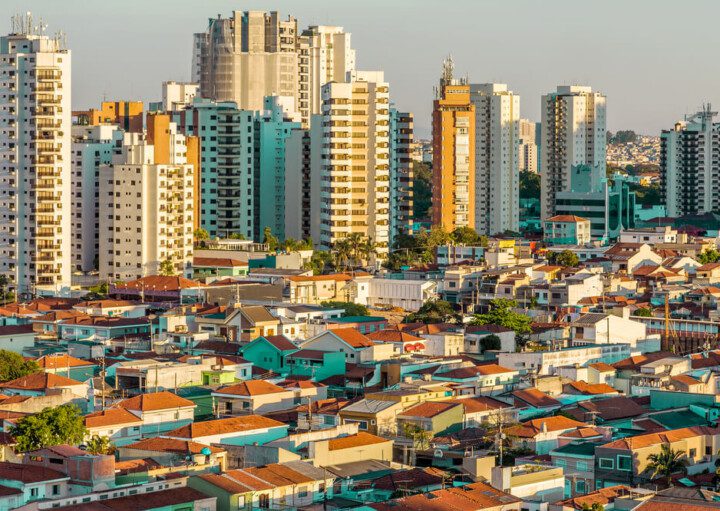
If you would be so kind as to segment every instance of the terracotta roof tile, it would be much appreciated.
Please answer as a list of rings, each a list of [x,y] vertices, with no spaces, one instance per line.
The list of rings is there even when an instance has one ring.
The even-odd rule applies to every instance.
[[[189,454],[202,454],[202,449],[209,448],[213,454],[225,452],[224,449],[196,442],[185,440],[160,437],[154,437],[141,440],[131,444],[123,446],[123,448],[156,452],[164,452],[175,453],[184,455]]]
[[[353,328],[341,328],[328,331],[341,339],[353,348],[361,348],[373,346],[374,344],[369,338]]]
[[[399,416],[406,417],[412,417],[431,418],[462,405],[461,403],[449,401],[439,402],[432,402],[428,401],[411,407],[400,413]]]
[[[80,385],[84,383],[66,377],[50,373],[38,372],[7,382],[0,384],[0,388],[20,390],[27,390],[40,391],[53,388],[59,388]]]
[[[144,411],[143,412],[195,406],[194,402],[176,395],[168,391],[162,391],[160,392],[143,394],[121,401],[117,406],[130,410]]]
[[[341,437],[328,440],[328,448],[330,451],[354,448],[361,447],[367,445],[379,444],[392,441],[390,440],[364,432],[360,432],[356,434],[344,437]]]
[[[288,392],[287,390],[279,386],[264,380],[249,380],[240,383],[220,388],[215,392],[218,394],[223,394],[245,396],[251,396],[264,395],[284,392]]]
[[[587,424],[562,416],[549,417],[530,420],[509,428],[506,430],[506,434],[524,438],[533,438],[544,429],[549,432],[556,431],[568,430],[586,426]]]
[[[228,418],[198,422],[194,422],[171,431],[162,435],[168,437],[176,437],[190,439],[199,438],[214,435],[233,433],[241,433],[254,430],[286,426],[284,423],[259,415],[247,415],[245,416]]]
[[[512,394],[515,398],[535,407],[550,407],[561,406],[560,402],[541,391],[535,388],[527,388],[529,389],[524,389],[513,391]]]
[[[120,425],[138,424],[142,424],[142,419],[125,409],[121,408],[110,408],[105,410],[92,413],[85,416],[84,420],[86,428],[96,428]]]

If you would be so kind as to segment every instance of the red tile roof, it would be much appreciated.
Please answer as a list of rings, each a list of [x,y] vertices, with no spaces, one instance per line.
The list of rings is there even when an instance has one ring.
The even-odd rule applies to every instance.
[[[355,448],[361,447],[367,445],[373,445],[387,442],[391,442],[391,440],[363,432],[360,432],[356,434],[344,437],[341,437],[328,440],[328,448],[330,451]]]
[[[223,394],[243,396],[254,396],[271,394],[284,392],[288,392],[287,390],[279,386],[264,380],[250,380],[220,388],[215,392],[218,394]]]
[[[527,388],[529,389],[524,389],[513,391],[512,394],[515,398],[535,407],[550,407],[561,406],[560,402],[541,391],[535,388]]]
[[[432,402],[428,401],[411,407],[400,413],[399,416],[406,417],[410,417],[431,418],[463,405],[459,402],[447,401],[439,402]]]
[[[353,328],[341,328],[329,330],[330,332],[338,337],[353,348],[361,348],[373,346],[374,344],[369,338]]]
[[[587,426],[587,424],[562,416],[549,417],[530,420],[515,426],[509,428],[505,431],[509,435],[525,438],[533,438],[544,430],[550,432],[567,430]]]
[[[147,276],[130,282],[114,284],[114,288],[119,291],[128,290],[143,291],[150,294],[153,290],[164,291],[178,291],[184,289],[189,289],[201,287],[206,287],[202,283],[179,276],[164,276],[156,275],[154,276]]]
[[[694,426],[675,430],[671,430],[628,437],[605,444],[601,447],[612,449],[625,450],[632,450],[655,445],[672,443],[685,439],[708,435],[720,435],[720,427],[713,428],[708,426]]]
[[[18,378],[14,380],[0,384],[0,388],[19,390],[27,390],[40,391],[53,388],[60,388],[84,384],[83,383],[66,377],[50,373],[39,372]]]
[[[58,471],[39,466],[7,462],[0,462],[0,478],[8,480],[19,481],[23,483],[28,484],[68,478],[66,475]]]
[[[224,449],[187,440],[158,437],[154,437],[141,440],[131,444],[123,446],[123,448],[130,449],[157,452],[162,452],[175,453],[184,455],[191,454],[195,455],[202,454],[202,449],[209,448],[212,454],[225,452]]]
[[[111,408],[86,415],[84,419],[86,428],[98,428],[112,426],[117,426],[142,423],[142,419],[125,409],[117,407],[119,408]]]
[[[549,218],[545,221],[558,222],[589,222],[589,219],[573,215],[556,215]]]
[[[240,433],[262,429],[287,426],[283,423],[260,415],[247,415],[245,416],[197,422],[192,423],[181,427],[164,434],[163,436],[191,439],[223,434]]]
[[[248,263],[240,260],[229,258],[200,257],[194,257],[192,263],[194,267],[228,268],[239,267],[248,267]]]
[[[65,369],[69,367],[76,367],[91,366],[96,365],[89,361],[80,359],[69,355],[65,353],[58,353],[56,354],[49,354],[39,358],[36,361],[38,365],[41,369]]]
[[[194,407],[195,403],[189,400],[176,395],[168,391],[162,391],[160,392],[143,394],[121,401],[118,406],[128,410],[135,410],[144,412],[170,409],[175,408]]]

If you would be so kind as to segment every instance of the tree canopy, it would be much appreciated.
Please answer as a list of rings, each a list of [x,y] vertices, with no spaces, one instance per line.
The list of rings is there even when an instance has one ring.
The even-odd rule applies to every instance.
[[[540,175],[536,173],[528,171],[520,171],[519,192],[519,197],[522,199],[540,199],[541,190]]]
[[[68,404],[50,408],[46,408],[37,414],[25,416],[20,419],[10,432],[17,442],[17,450],[25,452],[56,445],[65,444],[76,445],[81,443],[86,434],[86,430],[81,412],[77,406]]]
[[[483,352],[490,350],[501,350],[501,340],[496,334],[492,334],[484,337],[480,339],[480,344],[482,348]]]
[[[414,219],[424,219],[428,218],[431,205],[432,189],[432,172],[431,168],[427,163],[417,162],[413,162],[413,215]]]
[[[16,379],[38,371],[39,368],[36,362],[32,360],[26,360],[19,354],[5,350],[0,350],[0,383],[2,383]]]
[[[361,304],[357,304],[352,302],[332,301],[325,301],[320,303],[323,307],[334,308],[341,308],[345,310],[342,317],[351,316],[368,316],[369,312],[367,307]]]
[[[564,250],[561,252],[548,252],[548,260],[550,264],[566,267],[575,267],[579,265],[579,259],[577,255],[573,252],[569,250]]]
[[[523,336],[531,333],[531,318],[523,314],[513,311],[513,308],[517,307],[517,301],[503,298],[499,298],[491,301],[489,307],[489,312],[482,314],[476,314],[471,322],[474,325],[482,325],[491,324],[498,325],[513,330],[519,336]]]
[[[431,300],[424,303],[422,307],[416,312],[409,315],[405,318],[405,322],[412,323],[412,322],[431,323],[438,323],[447,322],[455,319],[456,313],[452,306],[449,302],[442,300]]]
[[[159,274],[163,276],[172,276],[176,275],[176,269],[174,263],[169,259],[161,261],[159,269]]]
[[[648,317],[652,317],[652,309],[647,307],[643,307],[635,310],[634,314],[635,316]]]
[[[699,254],[697,258],[698,262],[705,264],[718,262],[720,259],[720,253],[716,248],[711,248],[706,250]]]

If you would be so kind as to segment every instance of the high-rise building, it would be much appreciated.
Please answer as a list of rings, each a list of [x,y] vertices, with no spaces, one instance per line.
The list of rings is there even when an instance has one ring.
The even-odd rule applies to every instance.
[[[62,36],[51,38],[40,33],[29,14],[25,17],[12,17],[12,33],[0,38],[0,272],[8,276],[19,297],[41,293],[62,293],[70,290],[72,269],[71,246],[71,55],[64,45]]]
[[[199,83],[167,81],[162,83],[162,110],[166,112],[173,111],[178,111],[191,105],[198,92],[199,87]]]
[[[320,207],[320,247],[329,248],[336,242],[354,233],[370,238],[375,244],[378,258],[383,259],[387,257],[389,236],[389,87],[382,72],[355,72],[346,83],[332,82],[323,86],[323,132]]]
[[[600,93],[592,91],[590,86],[558,86],[556,92],[542,96],[541,199],[541,216],[544,220],[557,214],[556,205],[556,196],[558,192],[572,191],[571,178],[579,169],[595,183],[605,176],[606,168],[606,97]],[[589,169],[589,173],[583,169]]]
[[[113,156],[111,165],[101,165],[99,192],[100,199],[99,272],[102,279],[128,280],[158,273],[163,262],[171,261],[177,273],[190,277],[193,248],[193,213],[194,167],[186,162],[185,137],[179,133],[167,114],[160,114],[148,119],[149,127],[147,135],[140,133],[125,133],[120,147]]]
[[[413,115],[408,112],[400,112],[394,108],[390,108],[390,219],[389,242],[391,246],[398,235],[411,233],[413,224],[413,192],[412,188],[413,176],[413,161],[411,153],[413,142]]]
[[[199,205],[199,226],[208,232],[210,236],[224,238],[234,235],[240,235],[248,239],[254,238],[254,170],[256,135],[253,112],[238,109],[234,102],[219,102],[196,98],[191,108],[172,114],[182,134],[198,136],[199,140],[199,160],[200,176],[197,182],[196,205]],[[188,147],[192,149],[192,144],[188,141]]]
[[[72,127],[72,226],[71,231],[73,268],[79,271],[88,272],[98,269],[99,233],[99,192],[100,166],[111,164],[116,140],[122,140],[122,134],[116,125],[106,124],[97,125],[80,125]]]
[[[344,82],[349,74],[355,70],[355,51],[351,45],[351,34],[344,32],[343,27],[335,26],[311,26],[303,31],[299,41],[299,78],[300,82],[299,101],[299,110],[303,119],[307,123],[311,115],[321,113],[322,100],[321,87],[327,83],[334,81],[339,82]]]
[[[720,210],[720,163],[717,156],[720,151],[720,124],[712,121],[717,112],[712,112],[709,105],[701,111],[683,121],[676,123],[673,129],[663,131],[661,135],[661,192],[665,202],[667,215],[672,217],[716,211]]]
[[[470,98],[474,108],[475,118],[474,157],[474,214],[475,222],[472,226],[479,234],[490,235],[519,229],[519,137],[520,97],[509,90],[505,84],[471,84],[470,89]]]
[[[520,119],[519,124],[519,138],[520,142],[519,151],[519,170],[538,173],[538,148],[536,142],[537,123],[531,121],[526,119]]]
[[[475,227],[475,105],[471,102],[470,87],[463,79],[458,80],[453,77],[453,61],[448,58],[444,62],[442,75],[433,108],[432,121],[432,132],[433,144],[432,223],[450,231],[460,227]]]
[[[262,110],[265,96],[277,95],[293,97],[297,103],[299,99],[298,33],[296,20],[291,17],[282,22],[278,12],[246,11],[234,11],[231,18],[211,18],[205,37],[195,35],[194,43],[199,44],[200,78],[200,96],[221,102],[234,101],[239,109]]]
[[[321,87],[332,81],[342,82],[355,68],[355,52],[351,46],[351,37],[342,27],[328,26],[311,26],[299,34],[296,19],[289,17],[283,22],[277,12],[247,11],[234,11],[231,18],[210,18],[207,31],[193,36],[192,76],[199,81],[201,97],[222,101],[235,101],[240,109],[261,110],[265,96],[293,96],[304,126],[308,128],[311,115],[321,113]]]
[[[143,131],[143,115],[144,107],[142,101],[102,101],[100,109],[90,109],[86,111],[73,111],[72,115],[77,118],[79,124],[84,125],[117,124],[124,132],[135,132],[139,133]]]
[[[320,177],[321,173],[323,134],[322,115],[311,115],[310,130],[294,130],[286,141],[285,153],[285,236],[297,239],[312,239],[316,244],[320,237],[320,217],[318,213],[320,206]]]
[[[300,115],[296,112],[293,98],[272,96],[265,98],[264,110],[255,113],[256,148],[254,161],[255,165],[254,188],[255,217],[254,222],[255,229],[254,238],[258,241],[262,241],[264,229],[269,227],[273,235],[282,240],[286,239],[285,226],[285,171],[286,143],[293,131],[301,129]]]

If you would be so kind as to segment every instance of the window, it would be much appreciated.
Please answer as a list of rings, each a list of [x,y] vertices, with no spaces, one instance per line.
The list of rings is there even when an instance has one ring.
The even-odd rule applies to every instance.
[[[586,482],[583,480],[577,480],[575,485],[575,489],[576,493],[586,493]]]
[[[632,471],[632,456],[617,455],[617,469],[624,471]]]
[[[298,496],[301,498],[307,497],[308,496],[308,492],[307,487],[299,487],[298,490]]]
[[[688,457],[691,458],[695,458],[697,454],[697,452],[696,448],[692,448],[688,450],[690,451],[689,452]]]
[[[554,465],[558,467],[566,467],[567,465],[566,460],[562,459],[558,459],[554,460]]]
[[[612,459],[606,458],[600,458],[599,461],[599,467],[602,469],[607,469],[611,470],[614,469],[614,462]]]
[[[260,494],[258,500],[258,506],[263,509],[268,509],[269,507],[269,498],[267,494]]]
[[[52,495],[59,495],[60,491],[60,487],[58,484],[54,484],[52,487]]]
[[[588,471],[588,466],[587,462],[582,461],[578,461],[576,464],[576,469],[579,471]]]

